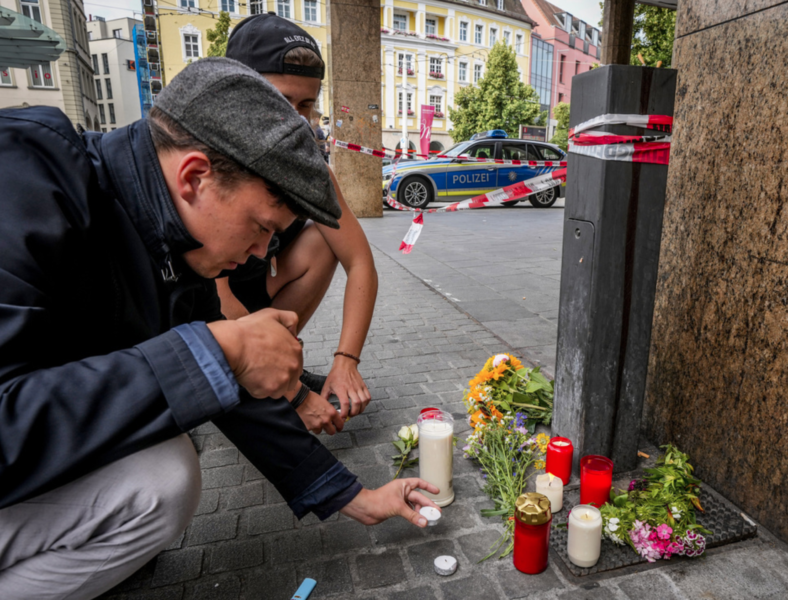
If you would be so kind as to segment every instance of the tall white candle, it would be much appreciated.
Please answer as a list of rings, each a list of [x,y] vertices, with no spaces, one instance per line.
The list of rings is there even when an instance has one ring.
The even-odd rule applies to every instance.
[[[571,562],[580,567],[587,568],[596,564],[600,556],[602,531],[602,518],[599,509],[590,505],[577,505],[571,511],[568,521],[568,555]]]
[[[536,492],[544,495],[551,501],[551,512],[554,514],[562,510],[563,504],[563,483],[561,479],[549,473],[545,473],[536,477]]]
[[[454,501],[453,480],[452,472],[453,466],[453,419],[450,414],[437,410],[421,414],[417,421],[419,432],[419,463],[420,477],[438,487],[440,491],[436,496],[423,490],[424,495],[431,499],[440,507],[446,506]]]

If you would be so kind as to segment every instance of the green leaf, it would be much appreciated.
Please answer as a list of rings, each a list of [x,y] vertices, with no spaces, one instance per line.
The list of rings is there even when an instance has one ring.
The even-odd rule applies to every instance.
[[[407,452],[406,447],[407,449],[405,442],[401,440],[398,440],[393,442],[393,444],[401,453],[406,454]]]
[[[502,509],[498,510],[490,509],[482,509],[480,512],[482,516],[487,517],[499,516],[504,515],[509,513],[509,509]]]

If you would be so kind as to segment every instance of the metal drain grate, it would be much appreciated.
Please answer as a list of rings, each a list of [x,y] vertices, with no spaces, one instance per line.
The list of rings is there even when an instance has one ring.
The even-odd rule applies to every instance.
[[[757,532],[757,527],[744,520],[738,510],[723,499],[705,491],[701,491],[700,500],[705,512],[696,512],[697,522],[714,534],[706,537],[707,549],[754,537]],[[588,568],[581,568],[570,562],[567,552],[567,530],[552,528],[550,538],[550,546],[564,562],[567,569],[574,575],[580,577],[640,564],[647,563],[646,559],[636,554],[629,545],[619,546],[603,538],[600,558],[595,566]],[[566,524],[568,510],[579,503],[579,489],[564,493],[564,509],[553,517],[553,525]]]

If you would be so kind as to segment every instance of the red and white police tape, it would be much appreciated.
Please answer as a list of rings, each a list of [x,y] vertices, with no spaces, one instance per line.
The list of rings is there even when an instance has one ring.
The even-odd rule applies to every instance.
[[[673,117],[662,115],[636,115],[606,114],[581,123],[569,131],[569,153],[585,155],[604,160],[610,160],[668,165]],[[656,130],[667,134],[660,136],[642,136],[618,135],[602,132],[587,131],[598,126],[617,124]]]

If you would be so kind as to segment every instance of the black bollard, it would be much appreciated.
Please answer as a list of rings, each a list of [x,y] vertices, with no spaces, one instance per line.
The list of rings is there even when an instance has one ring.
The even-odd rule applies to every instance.
[[[668,166],[608,160],[570,153],[567,180],[558,329],[555,402],[553,434],[571,438],[575,447],[573,470],[577,473],[581,456],[597,454],[612,458],[617,472],[635,469],[646,378]],[[615,65],[607,65],[572,78],[570,128],[603,114],[673,115],[676,80],[675,70]],[[659,132],[613,124],[596,130],[621,135],[655,135]]]

